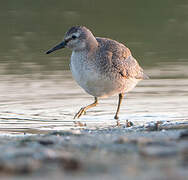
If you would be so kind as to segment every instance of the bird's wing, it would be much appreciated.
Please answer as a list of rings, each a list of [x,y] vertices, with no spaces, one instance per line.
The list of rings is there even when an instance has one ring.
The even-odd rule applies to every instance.
[[[118,70],[121,75],[126,78],[144,79],[148,79],[147,75],[144,74],[143,70],[139,65],[135,58],[131,55],[127,57],[119,57],[119,60],[113,61],[113,58],[112,61],[114,65]]]
[[[122,75],[123,77],[128,78],[144,79],[148,79],[148,76],[144,74],[143,70],[139,65],[135,58],[132,55],[129,49],[130,48],[128,48],[122,44],[114,40],[109,39],[105,38],[96,38],[100,46],[100,53],[101,53],[103,58],[103,62],[100,63],[102,63],[110,65],[112,68],[110,69],[114,69]],[[104,62],[107,61],[107,63]]]

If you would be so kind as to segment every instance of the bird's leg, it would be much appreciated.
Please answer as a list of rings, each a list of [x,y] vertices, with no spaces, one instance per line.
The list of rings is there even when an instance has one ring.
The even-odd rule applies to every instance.
[[[74,119],[78,118],[85,113],[86,110],[92,107],[94,107],[98,104],[98,100],[96,96],[95,99],[94,103],[91,104],[85,107],[82,107],[78,112],[77,114],[76,112],[76,116],[75,114]]]
[[[125,94],[121,93],[120,92],[119,97],[118,105],[116,113],[114,117],[114,119],[118,120],[119,119],[118,115],[120,108],[121,103],[124,96],[124,95]]]

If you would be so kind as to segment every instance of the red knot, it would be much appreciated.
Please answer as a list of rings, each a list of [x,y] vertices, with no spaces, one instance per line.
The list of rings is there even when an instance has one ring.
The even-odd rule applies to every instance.
[[[83,26],[75,26],[70,28],[65,35],[64,40],[53,48],[46,52],[48,54],[56,50],[63,48],[70,48],[72,51],[70,66],[73,76],[76,81],[86,92],[94,97],[94,103],[80,109],[73,118],[78,118],[87,111],[86,110],[97,105],[98,103],[98,98],[103,97],[119,94],[119,100],[117,109],[114,118],[118,120],[118,115],[120,107],[124,94],[132,90],[140,80],[147,79],[148,77],[143,71],[136,60],[132,55],[129,49],[124,45],[114,40],[106,38],[95,37],[90,30]]]

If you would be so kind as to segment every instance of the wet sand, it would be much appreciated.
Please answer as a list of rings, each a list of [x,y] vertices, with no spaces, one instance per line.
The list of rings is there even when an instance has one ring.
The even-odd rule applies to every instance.
[[[1,151],[0,160],[0,166],[1,178],[6,179],[63,179],[61,178],[70,179],[142,179],[162,179],[169,180],[186,179],[188,175],[188,131],[182,130],[154,131],[138,130],[138,128],[121,126],[122,127],[113,127],[100,130],[91,130],[87,129],[83,130],[63,131],[59,132],[55,131],[45,135],[38,135],[14,137],[4,136],[0,138],[0,147]]]

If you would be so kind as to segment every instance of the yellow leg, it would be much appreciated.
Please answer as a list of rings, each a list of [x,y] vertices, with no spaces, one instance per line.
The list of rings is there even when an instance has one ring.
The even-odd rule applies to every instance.
[[[118,114],[120,110],[120,106],[123,98],[124,96],[124,94],[122,92],[120,95],[119,93],[119,98],[118,105],[116,113],[114,117],[114,119],[118,119],[117,120],[119,119]]]
[[[74,119],[78,118],[86,112],[86,110],[92,107],[94,107],[98,104],[98,100],[96,96],[95,99],[94,103],[91,104],[85,107],[82,107],[78,112],[77,114],[76,112],[76,116],[75,114]]]

